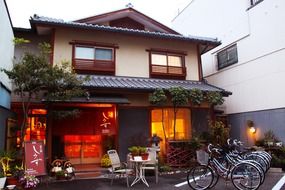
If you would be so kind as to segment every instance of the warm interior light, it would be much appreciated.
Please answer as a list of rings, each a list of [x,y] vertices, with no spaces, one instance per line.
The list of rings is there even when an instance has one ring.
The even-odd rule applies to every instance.
[[[254,127],[250,127],[249,130],[253,135],[256,131],[256,128]]]
[[[112,111],[108,111],[108,116],[109,118],[113,118],[114,116],[114,112]]]

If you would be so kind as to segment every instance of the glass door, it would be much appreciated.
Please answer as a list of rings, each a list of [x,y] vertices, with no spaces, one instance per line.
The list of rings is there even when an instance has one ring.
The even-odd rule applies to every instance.
[[[99,163],[100,163],[101,158],[102,154],[101,141],[101,135],[65,135],[64,138],[64,149],[66,158],[70,160],[72,163],[77,164]]]

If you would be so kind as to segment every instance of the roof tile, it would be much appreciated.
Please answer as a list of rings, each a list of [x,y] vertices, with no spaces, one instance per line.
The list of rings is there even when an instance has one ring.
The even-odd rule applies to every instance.
[[[109,89],[110,88],[120,89],[133,90],[142,90],[151,91],[160,88],[164,89],[168,89],[172,87],[176,87],[180,86],[188,90],[192,89],[197,88],[203,91],[218,91],[228,95],[232,93],[228,92],[221,88],[208,84],[207,83],[202,81],[180,80],[155,79],[151,78],[133,77],[114,76],[94,75],[90,75],[90,80],[84,83],[84,86],[88,87],[97,88]],[[87,75],[78,75],[79,78],[83,78]]]

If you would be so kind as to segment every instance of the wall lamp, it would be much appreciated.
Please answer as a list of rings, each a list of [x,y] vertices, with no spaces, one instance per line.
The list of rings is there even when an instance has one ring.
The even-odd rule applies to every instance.
[[[247,120],[247,125],[249,129],[250,133],[255,134],[256,132],[256,127],[254,126],[254,122],[251,120]]]

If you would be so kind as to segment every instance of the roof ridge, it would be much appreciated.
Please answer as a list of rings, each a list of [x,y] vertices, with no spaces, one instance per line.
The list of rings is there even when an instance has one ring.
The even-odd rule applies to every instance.
[[[120,27],[107,26],[103,25],[94,24],[82,23],[70,21],[65,21],[62,19],[57,19],[49,17],[34,15],[30,20],[31,23],[37,23],[54,24],[59,25],[59,24],[63,25],[67,25],[75,27],[86,27],[91,28],[111,31],[118,32],[125,32],[141,34],[152,35],[159,37],[171,38],[181,40],[189,40],[205,42],[210,43],[215,43],[213,44],[218,45],[221,43],[216,39],[207,37],[191,36],[192,35],[185,36],[182,34],[176,34],[166,33],[155,31],[148,31],[144,30],[132,29]]]

